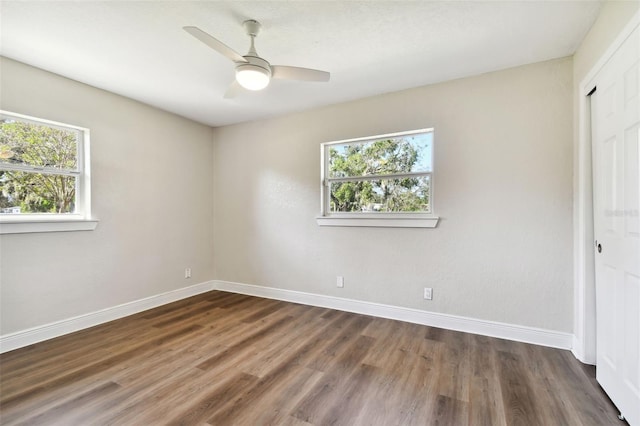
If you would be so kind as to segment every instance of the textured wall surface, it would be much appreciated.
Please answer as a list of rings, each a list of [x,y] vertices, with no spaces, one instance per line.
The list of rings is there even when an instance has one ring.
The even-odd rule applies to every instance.
[[[597,19],[579,47],[574,55],[574,82],[579,85],[581,81],[587,74],[629,21],[640,9],[640,2],[636,1],[605,1]]]
[[[2,59],[2,109],[91,128],[92,144],[93,210],[100,223],[94,232],[5,235],[0,238],[2,335],[49,323],[212,279],[218,279],[315,293],[562,331],[571,331],[571,223],[572,59],[565,58],[304,112],[274,119],[215,129],[211,129],[109,93],[8,60]],[[442,218],[437,229],[346,228],[317,227],[315,218],[319,212],[320,142],[420,128],[435,127],[435,212]],[[434,287],[434,301],[422,300],[422,287]],[[344,289],[335,288],[335,275],[345,276]],[[192,281],[183,280],[183,268],[193,267]]]
[[[215,214],[214,263],[216,279],[296,290],[562,331],[572,331],[571,241],[572,231],[572,58],[565,58],[323,108],[269,120],[214,129],[214,184]],[[442,218],[436,229],[353,228],[319,227],[315,222],[320,206],[320,146],[321,142],[421,128],[435,127],[434,212]],[[434,287],[434,301],[422,300],[422,287]],[[335,276],[345,276],[345,287],[339,290],[335,285]]]
[[[5,235],[0,237],[0,334],[6,334],[110,307],[212,279],[213,233],[213,188],[211,128],[109,93],[3,58],[1,63],[1,109],[89,128],[91,132],[91,153],[93,214],[100,221],[96,231]],[[193,278],[185,281],[183,269],[192,267]]]

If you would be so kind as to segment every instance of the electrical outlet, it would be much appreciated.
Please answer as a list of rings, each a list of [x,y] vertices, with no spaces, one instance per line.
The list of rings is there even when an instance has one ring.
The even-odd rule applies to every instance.
[[[184,275],[185,279],[187,279],[191,278],[191,268],[187,268],[189,267],[185,268],[185,272]]]
[[[424,299],[428,300],[432,300],[433,296],[433,289],[431,288],[424,288],[424,293],[423,295]]]
[[[337,276],[336,285],[339,288],[343,288],[344,286],[344,277],[342,276]]]

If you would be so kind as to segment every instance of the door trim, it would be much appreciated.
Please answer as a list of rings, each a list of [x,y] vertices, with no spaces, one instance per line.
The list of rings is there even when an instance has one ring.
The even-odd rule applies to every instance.
[[[596,85],[595,79],[598,73],[631,34],[640,24],[640,10],[632,18],[598,60],[578,86],[578,122],[577,127],[578,135],[574,148],[574,186],[573,197],[574,205],[573,218],[574,236],[573,240],[574,292],[574,323],[572,352],[577,359],[584,363],[595,364],[596,360],[595,297],[594,262],[593,255],[593,218],[591,146],[590,100],[588,96]]]

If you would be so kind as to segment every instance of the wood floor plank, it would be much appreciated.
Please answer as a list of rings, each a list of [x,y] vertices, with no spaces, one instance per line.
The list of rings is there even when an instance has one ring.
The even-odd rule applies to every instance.
[[[595,381],[593,368],[584,367],[567,351],[338,311],[225,292],[212,291],[82,331],[0,355],[0,422],[4,425],[30,424],[65,425],[145,425],[168,424],[203,425],[436,425],[583,425],[587,426],[618,425],[617,412]]]
[[[335,336],[330,345],[315,357],[309,366],[319,371],[326,371],[333,363],[340,354],[356,339],[361,335],[360,333],[368,324],[372,319],[369,317],[353,315],[349,315],[345,321],[337,324],[336,331],[340,331]]]
[[[301,346],[288,346],[291,350],[288,356],[261,378],[256,387],[238,396],[236,403],[217,413],[208,423],[216,424],[238,418],[258,404],[263,397],[271,392],[277,392],[278,388],[289,381],[300,373],[326,344],[328,340],[323,336],[341,322],[344,315],[338,315],[333,317],[323,327],[318,329],[311,334],[303,337]],[[323,374],[318,372],[319,376]]]
[[[214,389],[219,382],[208,376],[208,381],[204,384],[205,378],[200,370],[193,369],[181,369],[171,374],[163,370],[165,380],[155,376],[140,380],[132,386],[123,387],[123,391],[111,401],[105,401],[105,411],[94,416],[86,424],[115,425],[162,424],[192,404],[195,399]]]
[[[469,355],[471,359],[471,375],[469,383],[469,424],[483,426],[506,426],[505,410],[500,389],[496,356],[496,352],[491,344],[496,340],[485,336],[471,336],[473,342],[471,351]]]
[[[289,382],[292,377],[305,370],[303,366],[295,364],[286,363],[282,368],[272,372],[261,378],[254,388],[247,389],[243,392],[235,395],[235,399],[215,413],[207,422],[211,424],[233,424],[235,420],[247,415],[247,411],[254,410],[254,407],[259,406],[265,409],[272,409],[272,407],[263,407],[260,403],[268,392],[275,392],[285,383]]]
[[[70,372],[64,371],[56,377],[44,382],[10,393],[6,392],[7,387],[3,387],[2,395],[0,395],[0,403],[3,408],[8,407],[19,401],[34,397],[49,390],[64,387],[66,383],[77,381],[95,374],[99,371],[103,371],[136,354],[147,350],[146,346],[162,345],[173,339],[179,338],[183,338],[190,333],[202,327],[198,326],[189,326],[163,335],[141,345],[136,346],[126,351],[107,358]]]
[[[220,305],[221,308],[229,310],[233,310],[237,313],[243,310],[248,308],[252,309],[256,303],[263,304],[270,299],[262,299],[250,296],[237,295],[237,298],[234,300],[226,300],[222,303]]]
[[[460,333],[449,330],[444,330],[440,335],[440,342],[444,343],[442,357],[442,361],[439,365],[438,372],[438,387],[440,395],[447,396],[455,400],[459,400],[468,401],[468,388],[469,382],[468,377],[472,375],[472,370],[470,354],[471,348],[470,342],[472,336],[465,333]]]
[[[380,374],[378,368],[365,364],[361,364],[356,367],[354,372],[350,375],[342,388],[337,391],[339,398],[335,399],[332,404],[327,410],[319,424],[328,425],[350,425],[358,416],[365,405],[368,395],[362,389],[369,389],[371,385],[375,382],[376,376]]]
[[[539,403],[536,399],[536,394],[524,363],[519,355],[498,351],[498,358],[500,366],[500,380],[502,397],[505,409],[505,416],[509,425],[536,426],[544,426],[539,410],[534,407],[540,407]]]
[[[203,294],[203,296],[207,301],[211,302],[214,306],[219,307],[228,301],[242,299],[244,296],[236,293],[220,291],[210,292]]]
[[[277,368],[284,362],[290,362],[302,364],[304,358],[314,346],[310,344],[321,345],[327,342],[327,333],[318,333],[319,330],[323,330],[330,326],[332,322],[315,315],[315,310],[308,310],[299,316],[300,322],[293,322],[286,327],[277,331],[270,337],[266,338],[260,342],[260,348],[254,358],[243,365],[243,371],[256,376],[262,377]],[[290,342],[283,346],[282,342]],[[296,357],[292,358],[293,353]]]
[[[433,424],[433,407],[436,402],[436,396],[441,392],[439,376],[442,366],[446,364],[444,360],[444,344],[432,344],[428,341],[422,339],[421,343],[427,342],[430,354],[407,352],[407,372],[404,384],[397,383],[392,393],[399,407],[400,425],[418,425]],[[405,398],[398,397],[406,392]]]
[[[199,424],[206,420],[216,412],[220,407],[234,398],[237,393],[242,392],[246,389],[255,385],[259,378],[245,373],[239,373],[236,375],[232,376],[223,384],[202,398],[194,404],[185,408],[184,412],[179,414],[176,418],[166,423],[171,426]]]
[[[155,319],[153,326],[157,328],[163,328],[169,326],[173,326],[179,322],[184,321],[192,321],[194,316],[204,313],[210,313],[213,311],[211,303],[205,301],[194,305],[180,311],[168,313],[161,317]],[[222,310],[216,310],[222,314]]]
[[[591,376],[587,376],[584,367],[576,362],[569,352],[548,348],[539,348],[541,356],[545,357],[548,365],[547,376],[553,379],[557,386],[557,395],[571,394],[573,398],[561,398],[565,403],[570,405],[579,420],[583,424],[621,424],[613,420],[612,422],[611,411],[612,405],[608,397],[602,398],[603,392],[595,380],[595,369],[591,370]]]
[[[261,410],[253,410],[246,404],[242,404],[248,409],[238,410],[234,410],[235,414],[232,416],[234,424],[259,425],[280,425],[290,422],[290,413],[299,402],[321,378],[325,374],[299,365],[292,368],[291,372],[296,372],[286,377],[281,375],[281,380],[274,381],[270,387],[252,402],[264,408]],[[261,388],[265,390],[266,386]]]
[[[91,405],[101,400],[105,399],[112,393],[116,392],[121,387],[113,382],[106,382],[71,399],[53,407],[42,414],[26,419],[24,422],[30,425],[49,425],[58,423],[73,424],[78,422],[68,414],[74,411],[79,412],[81,407],[82,411],[90,410]]]
[[[446,426],[455,426],[465,424],[468,419],[468,414],[467,409],[468,403],[466,402],[443,395],[439,395],[436,397],[435,408],[431,421],[432,424]]]
[[[326,412],[329,407],[335,404],[336,400],[342,397],[342,391],[345,386],[348,379],[355,371],[368,351],[374,343],[374,339],[368,336],[360,335],[342,354],[331,367],[330,369],[314,387],[300,404],[296,407],[293,415],[299,419],[310,423],[317,424],[327,414]]]
[[[414,371],[413,366],[416,359],[416,355],[400,349],[394,345],[385,345],[390,349],[389,354],[384,356],[384,362],[375,364],[380,370],[374,378],[374,384],[367,391],[367,397],[364,407],[354,423],[358,425],[377,424],[382,424],[385,419],[391,418],[400,420],[403,407],[412,403],[407,399],[418,397],[411,387],[415,380],[411,376]],[[365,357],[364,361],[367,362],[371,358]]]
[[[240,320],[248,323],[253,323],[259,320],[263,319],[269,315],[277,311],[287,304],[284,302],[273,300],[269,300],[265,307],[257,310],[253,309],[246,315]]]
[[[277,319],[279,320],[253,331],[241,340],[220,353],[213,356],[197,365],[198,369],[207,370],[219,365],[227,359],[236,356],[238,352],[263,339],[270,333],[286,325],[291,322],[292,317],[288,316]]]
[[[107,354],[113,348],[130,341],[135,338],[142,340],[159,333],[151,327],[143,326],[134,322],[128,323],[120,320],[98,327],[71,334],[47,341],[2,355],[3,362],[0,366],[0,376],[4,382],[16,376],[24,378],[28,376],[43,381],[47,373],[55,374],[55,370],[48,369],[48,365],[54,365],[59,369],[71,369],[73,365],[87,362],[103,354]],[[11,355],[17,353],[23,355],[14,359]]]

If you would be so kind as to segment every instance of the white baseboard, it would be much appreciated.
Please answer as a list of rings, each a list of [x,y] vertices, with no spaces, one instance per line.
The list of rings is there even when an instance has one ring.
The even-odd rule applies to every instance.
[[[213,289],[309,305],[334,309],[436,327],[534,344],[563,349],[572,349],[573,335],[568,333],[510,324],[431,312],[407,308],[309,293],[261,286],[214,280]]]
[[[571,351],[576,358],[582,363],[592,365],[596,365],[595,354],[591,354],[587,352],[584,348],[583,342],[581,341],[574,335],[573,338],[572,347]]]
[[[9,351],[91,327],[176,301],[212,290],[214,286],[214,281],[209,281],[198,284],[126,303],[94,312],[55,322],[6,335],[0,336],[0,354]]]
[[[94,312],[2,336],[0,336],[0,353],[6,352],[101,324],[176,301],[212,290],[219,290],[351,312],[453,330],[564,349],[572,349],[573,336],[567,333],[451,315],[362,301],[289,290],[238,283],[214,280],[157,295]]]

